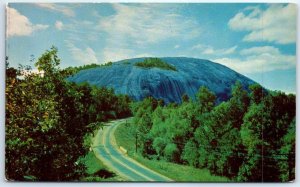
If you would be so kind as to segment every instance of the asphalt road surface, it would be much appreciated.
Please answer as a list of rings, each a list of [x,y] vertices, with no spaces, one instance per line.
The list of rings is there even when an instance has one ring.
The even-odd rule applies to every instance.
[[[125,121],[127,119],[122,119],[120,120],[116,120],[106,124],[108,126],[104,126],[104,128],[99,130],[96,135],[92,147],[95,155],[99,159],[109,168],[113,171],[121,176],[126,180],[131,181],[143,182],[147,181],[166,182],[172,180],[152,170],[132,159],[128,157],[125,153],[122,153],[116,143],[114,136],[114,132],[117,126]]]

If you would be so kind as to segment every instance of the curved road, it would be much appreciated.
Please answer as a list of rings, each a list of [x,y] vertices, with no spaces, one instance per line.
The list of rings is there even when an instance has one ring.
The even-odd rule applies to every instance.
[[[172,180],[144,166],[132,159],[122,153],[117,146],[114,136],[114,132],[117,126],[127,119],[123,119],[121,120],[116,120],[109,123],[97,132],[92,146],[94,153],[98,159],[100,159],[106,166],[114,171],[124,178],[130,181],[138,181],[140,182],[149,181],[166,182]]]

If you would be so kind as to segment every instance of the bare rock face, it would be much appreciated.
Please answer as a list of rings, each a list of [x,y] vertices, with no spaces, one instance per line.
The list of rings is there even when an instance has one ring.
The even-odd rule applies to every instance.
[[[180,103],[182,94],[187,94],[189,97],[194,98],[200,87],[205,86],[207,87],[216,94],[219,102],[226,100],[230,97],[231,91],[231,86],[235,84],[236,81],[240,81],[245,88],[254,83],[255,82],[225,66],[207,60],[182,57],[165,57],[160,59],[169,64],[176,67],[177,71],[160,69],[160,68],[144,68],[133,65],[137,62],[141,62],[145,58],[138,58],[119,61],[110,66],[91,69],[83,70],[73,76],[68,78],[71,81],[78,83],[87,82],[93,85],[113,88],[117,94],[126,94],[135,100],[141,100],[147,96],[151,96],[157,99],[163,99],[166,103],[175,102]]]

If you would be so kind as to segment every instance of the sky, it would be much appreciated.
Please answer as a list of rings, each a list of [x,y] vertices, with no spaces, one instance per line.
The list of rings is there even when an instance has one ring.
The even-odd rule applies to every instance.
[[[113,4],[105,3],[91,4],[83,3],[49,4],[37,3],[33,4],[12,3],[7,6],[7,15],[6,50],[10,65],[16,67],[20,64],[33,66],[32,55],[37,59],[42,53],[53,45],[58,48],[58,54],[61,59],[61,67],[76,66],[93,63],[101,64],[106,62],[138,57],[172,57],[181,56],[207,59],[224,65],[256,81],[265,87],[272,90],[279,90],[289,93],[296,93],[296,19],[297,15],[296,4],[248,4],[244,3],[212,4],[207,3],[161,4]]]

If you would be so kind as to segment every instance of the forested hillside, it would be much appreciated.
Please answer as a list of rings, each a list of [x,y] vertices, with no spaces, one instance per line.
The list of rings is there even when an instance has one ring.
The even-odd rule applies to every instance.
[[[35,64],[39,71],[44,72],[43,75],[39,74],[29,73],[30,69],[25,69],[21,67],[17,69],[7,66],[6,71],[6,124],[5,128],[6,136],[5,164],[6,176],[7,180],[15,180],[22,181],[26,180],[49,181],[55,181],[78,180],[86,175],[85,166],[80,160],[87,154],[90,146],[90,142],[85,142],[93,131],[101,126],[102,122],[112,119],[128,117],[131,113],[129,107],[130,100],[127,96],[119,95],[115,95],[112,89],[94,87],[87,84],[82,84],[78,85],[65,80],[70,75],[69,71],[59,69],[60,60],[57,55],[57,49],[53,47],[42,55]]]
[[[184,101],[181,105],[175,104],[163,105],[163,101],[158,101],[150,97],[145,99],[141,102],[135,103],[132,107],[134,118],[131,128],[129,128],[133,136],[137,136],[138,140],[138,152],[147,158],[159,160],[164,160],[176,163],[190,165],[199,168],[208,168],[212,173],[230,178],[234,181],[254,181],[258,182],[263,181],[290,181],[295,179],[295,95],[286,95],[285,93],[274,91],[266,92],[262,87],[257,84],[251,85],[249,94],[243,89],[241,84],[238,81],[232,89],[232,97],[227,101],[216,105],[216,95],[205,87],[200,88],[195,101],[188,98],[185,94],[182,99]]]

